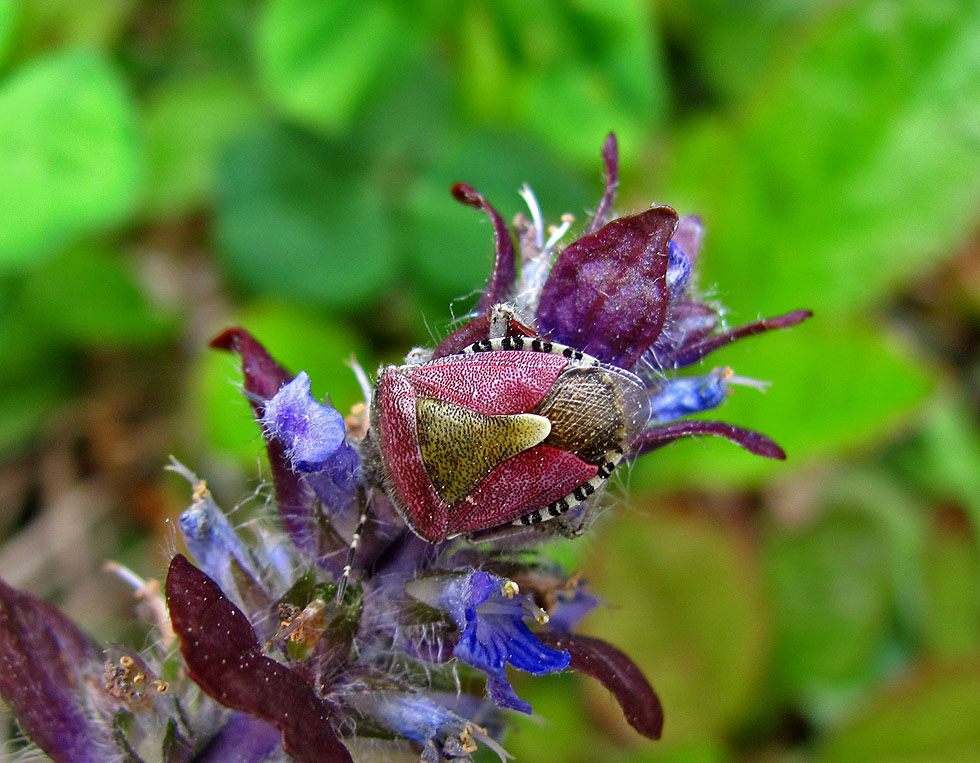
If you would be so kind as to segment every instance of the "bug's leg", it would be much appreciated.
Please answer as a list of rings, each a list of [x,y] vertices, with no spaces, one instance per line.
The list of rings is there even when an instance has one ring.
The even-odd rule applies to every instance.
[[[471,543],[476,544],[494,541],[504,541],[528,537],[532,535],[539,535],[542,530],[536,526],[508,524],[484,530],[476,531],[468,534],[464,536],[467,541]]]
[[[596,518],[594,510],[597,501],[592,500],[580,505],[581,511],[577,517],[568,515],[561,516],[555,524],[555,528],[558,534],[570,539],[579,537],[589,529]]]
[[[500,303],[493,306],[490,314],[489,339],[500,339],[507,336],[511,322],[515,320],[515,312],[511,305],[504,303]]]
[[[343,599],[351,573],[356,551],[360,542],[360,539],[368,518],[368,503],[365,490],[362,486],[358,488],[358,500],[360,511],[357,525],[351,540],[346,561],[338,585],[336,597],[336,601],[339,605]]]

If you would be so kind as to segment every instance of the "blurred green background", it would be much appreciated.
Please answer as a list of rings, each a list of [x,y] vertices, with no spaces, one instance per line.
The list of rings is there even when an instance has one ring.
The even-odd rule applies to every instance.
[[[239,395],[234,359],[206,352],[206,339],[233,322],[248,326],[286,365],[311,372],[315,389],[345,411],[360,395],[346,362],[353,352],[369,372],[417,344],[432,344],[473,305],[492,260],[491,231],[484,217],[451,201],[447,187],[460,179],[479,187],[509,219],[521,208],[516,189],[529,182],[551,221],[570,211],[582,222],[601,194],[600,144],[610,129],[620,136],[622,213],[663,201],[706,222],[700,285],[727,305],[730,325],[806,306],[817,316],[799,328],[725,348],[710,361],[774,383],[766,393],[742,388],[715,416],[768,433],[787,448],[788,463],[765,463],[724,442],[683,442],[638,462],[591,535],[558,549],[571,566],[581,568],[608,605],[583,624],[636,658],[660,693],[667,715],[664,740],[651,744],[626,729],[606,691],[568,674],[519,683],[544,723],[524,722],[505,744],[522,761],[691,761],[977,761],[980,753],[980,2],[938,0],[597,0],[364,2],[317,0],[0,0],[0,576],[65,608],[99,638],[142,643],[125,586],[99,570],[110,556],[151,577],[162,573],[187,487],[161,469],[172,452],[207,479],[224,507],[232,508],[259,485],[260,438]]]

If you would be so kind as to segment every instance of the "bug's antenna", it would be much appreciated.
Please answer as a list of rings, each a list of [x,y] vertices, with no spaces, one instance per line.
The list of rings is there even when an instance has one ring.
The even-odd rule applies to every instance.
[[[368,503],[363,486],[358,486],[358,501],[360,508],[360,512],[357,525],[351,540],[345,565],[337,588],[336,601],[338,605],[342,602],[351,574],[353,563],[360,539],[368,517]]]

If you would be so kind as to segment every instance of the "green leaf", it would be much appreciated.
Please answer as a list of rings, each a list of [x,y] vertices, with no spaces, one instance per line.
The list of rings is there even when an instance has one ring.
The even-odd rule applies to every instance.
[[[232,145],[221,167],[217,226],[222,256],[233,277],[249,290],[262,294],[273,294],[335,307],[361,305],[376,298],[391,279],[395,269],[388,218],[379,190],[349,146],[328,144],[312,136],[278,127],[269,127]]]
[[[14,44],[20,12],[20,0],[0,0],[0,66],[4,63]]]
[[[147,300],[146,295],[118,253],[93,245],[73,249],[48,260],[27,274],[23,298],[25,308],[34,327],[42,327],[59,341],[86,346],[139,346],[156,342],[173,334],[173,322]]]
[[[194,56],[195,71],[201,72],[200,62],[205,61],[213,68],[223,71],[233,70],[250,79],[254,69],[252,59],[254,29],[259,4],[252,0],[181,0],[176,9],[179,24],[176,34],[171,33],[165,40],[172,43],[175,39],[188,48]],[[165,63],[169,71],[180,67],[179,63],[169,59]]]
[[[590,167],[606,134],[614,128],[625,146],[639,146],[663,120],[666,97],[656,28],[648,5],[634,0],[589,0],[572,4],[553,0],[542,2],[467,3],[457,24],[460,47],[460,95],[470,112],[483,121],[499,124],[518,124],[558,152]]]
[[[726,441],[715,438],[689,438],[638,460],[631,476],[633,490],[664,490],[680,486],[715,487],[756,484],[786,472],[816,456],[831,456],[880,442],[909,421],[934,387],[933,370],[923,366],[901,346],[901,342],[862,322],[829,319],[819,315],[798,327],[733,344],[709,356],[706,367],[731,365],[739,375],[773,382],[765,393],[749,388],[737,388],[720,408],[698,417],[718,419],[763,432],[782,444],[788,455],[788,462],[773,461],[754,456]]]
[[[939,501],[955,501],[966,511],[970,518],[972,528],[980,550],[980,472],[976,469],[980,459],[980,435],[972,409],[962,400],[948,394],[940,397],[928,412],[917,436],[899,451],[898,458],[908,478]]]
[[[924,574],[927,595],[923,623],[925,645],[931,653],[946,657],[962,657],[980,652],[980,556],[967,528],[951,524],[935,526],[929,536]]]
[[[579,630],[589,632],[617,646],[639,665],[659,696],[667,712],[666,736],[674,743],[705,741],[720,738],[753,712],[750,701],[760,684],[765,658],[767,627],[760,577],[735,533],[696,515],[684,516],[660,511],[651,516],[641,515],[620,508],[601,528],[602,544],[593,548],[593,558],[585,568],[586,576],[611,608],[592,612]]]
[[[265,302],[246,307],[231,323],[246,328],[286,368],[293,373],[303,370],[310,374],[312,394],[319,400],[329,399],[337,410],[346,415],[357,402],[364,402],[363,394],[347,361],[355,357],[370,374],[375,364],[363,350],[363,343],[354,331],[345,326],[319,318],[309,311],[281,303]],[[230,354],[211,350],[204,355],[195,373],[194,392],[197,402],[196,410],[202,411],[206,441],[218,450],[253,469],[257,455],[262,452],[262,440],[249,405],[241,393],[242,379],[240,360]]]
[[[682,101],[707,97],[722,97],[727,101],[733,101],[754,89],[760,79],[767,77],[778,61],[778,56],[796,46],[801,30],[820,21],[821,15],[834,6],[836,0],[781,0],[777,2],[762,0],[734,3],[723,0],[666,0],[659,5],[663,18],[662,24],[676,46],[683,48],[683,59],[674,51],[674,55],[686,64],[678,74],[680,78],[677,99]]]
[[[411,31],[411,17],[393,2],[362,3],[343,0],[327,3],[316,0],[274,0],[265,5],[257,31],[257,58],[260,77],[273,102],[292,118],[332,133],[344,130],[387,77],[397,74],[413,58],[416,45]]]
[[[101,58],[86,52],[69,52],[32,62],[0,84],[0,178],[0,267],[8,266],[45,253],[77,236],[118,223],[132,209],[140,182],[140,150],[132,105],[116,72]]]
[[[148,105],[145,120],[147,144],[147,177],[145,205],[147,214],[155,216],[173,216],[185,213],[210,202],[214,193],[219,157],[231,142],[257,121],[259,110],[255,100],[239,80],[230,77],[209,76],[191,80],[168,83],[155,94]]]
[[[744,316],[808,306],[821,314],[852,310],[881,298],[884,293],[954,250],[975,227],[977,200],[980,196],[980,143],[975,126],[980,122],[980,17],[972,5],[928,0],[874,0],[837,8],[799,44],[772,77],[764,78],[736,118],[694,128],[678,143],[670,186],[683,211],[698,211],[707,223],[706,283],[719,283],[726,303]]]
[[[818,692],[853,689],[868,679],[889,626],[890,579],[888,572],[888,549],[874,520],[859,510],[838,508],[827,512],[813,524],[801,528],[783,527],[771,530],[764,553],[776,628],[774,655],[777,680],[789,695],[811,701],[820,698]]]
[[[820,745],[815,759],[820,763],[931,763],[938,760],[947,763],[969,763],[980,759],[980,661],[975,658],[923,667],[884,689],[854,718]]]

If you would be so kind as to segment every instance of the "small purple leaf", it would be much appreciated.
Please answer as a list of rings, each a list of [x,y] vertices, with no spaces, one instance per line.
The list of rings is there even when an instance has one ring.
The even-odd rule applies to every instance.
[[[590,675],[611,691],[621,706],[626,720],[639,733],[651,739],[661,738],[664,718],[662,706],[655,692],[638,667],[629,658],[616,648],[598,639],[578,634],[552,633],[540,633],[539,637],[541,641],[556,650],[567,650],[571,656],[570,668]]]
[[[342,565],[342,553],[347,545],[327,524],[321,521],[315,508],[316,500],[314,493],[298,473],[291,468],[285,444],[275,438],[266,438],[266,445],[276,494],[278,510],[283,526],[297,547],[335,573],[339,573]],[[292,374],[277,363],[261,344],[244,329],[236,327],[228,329],[210,341],[209,346],[238,354],[242,361],[245,389],[257,420],[261,423],[264,413],[264,402],[273,398],[282,386],[294,378]]]
[[[493,305],[506,300],[513,286],[516,276],[515,249],[506,223],[494,207],[473,187],[464,183],[453,184],[451,191],[455,199],[466,205],[481,209],[488,215],[494,228],[495,246],[495,261],[492,275],[478,304],[477,313],[483,315],[488,315]]]
[[[350,763],[352,758],[329,724],[330,709],[301,677],[283,665],[263,655],[253,628],[243,614],[224,595],[216,584],[180,554],[172,560],[166,584],[167,599],[174,630],[179,637],[188,675],[209,695],[227,707],[244,712],[276,725],[282,733],[284,750],[301,761],[324,761]]]
[[[262,406],[256,399],[267,400],[273,397],[281,386],[293,378],[292,374],[276,362],[260,343],[245,330],[237,326],[223,332],[208,343],[210,347],[235,353],[241,357],[246,391],[252,396],[251,405],[258,412]]]
[[[672,353],[660,359],[663,368],[681,368],[697,362],[716,349],[742,338],[759,334],[772,330],[787,328],[798,324],[814,315],[810,310],[797,310],[784,315],[752,322],[720,334],[703,338],[692,344],[682,346]]]
[[[612,213],[612,208],[615,201],[618,185],[618,150],[617,141],[614,133],[609,133],[602,147],[602,157],[605,173],[605,183],[604,192],[598,208],[592,221],[586,230],[585,235],[594,233],[607,223]]]
[[[601,229],[570,244],[559,256],[542,291],[538,312],[539,324],[549,338],[577,348],[606,362],[628,369],[635,365],[644,351],[656,341],[663,329],[668,299],[666,279],[669,243],[679,219],[673,209],[662,205],[633,216],[613,220]]]
[[[75,625],[57,610],[27,594],[17,591],[0,581],[0,694],[30,738],[54,760],[75,763],[98,763],[119,752],[110,739],[108,722],[104,727],[96,725],[95,716],[87,706],[86,691],[101,692],[101,653]]]
[[[655,450],[683,437],[698,435],[710,435],[723,437],[739,445],[754,454],[773,459],[785,460],[786,454],[780,446],[764,434],[718,421],[689,420],[673,422],[648,429],[639,436],[630,457],[635,458]]]

